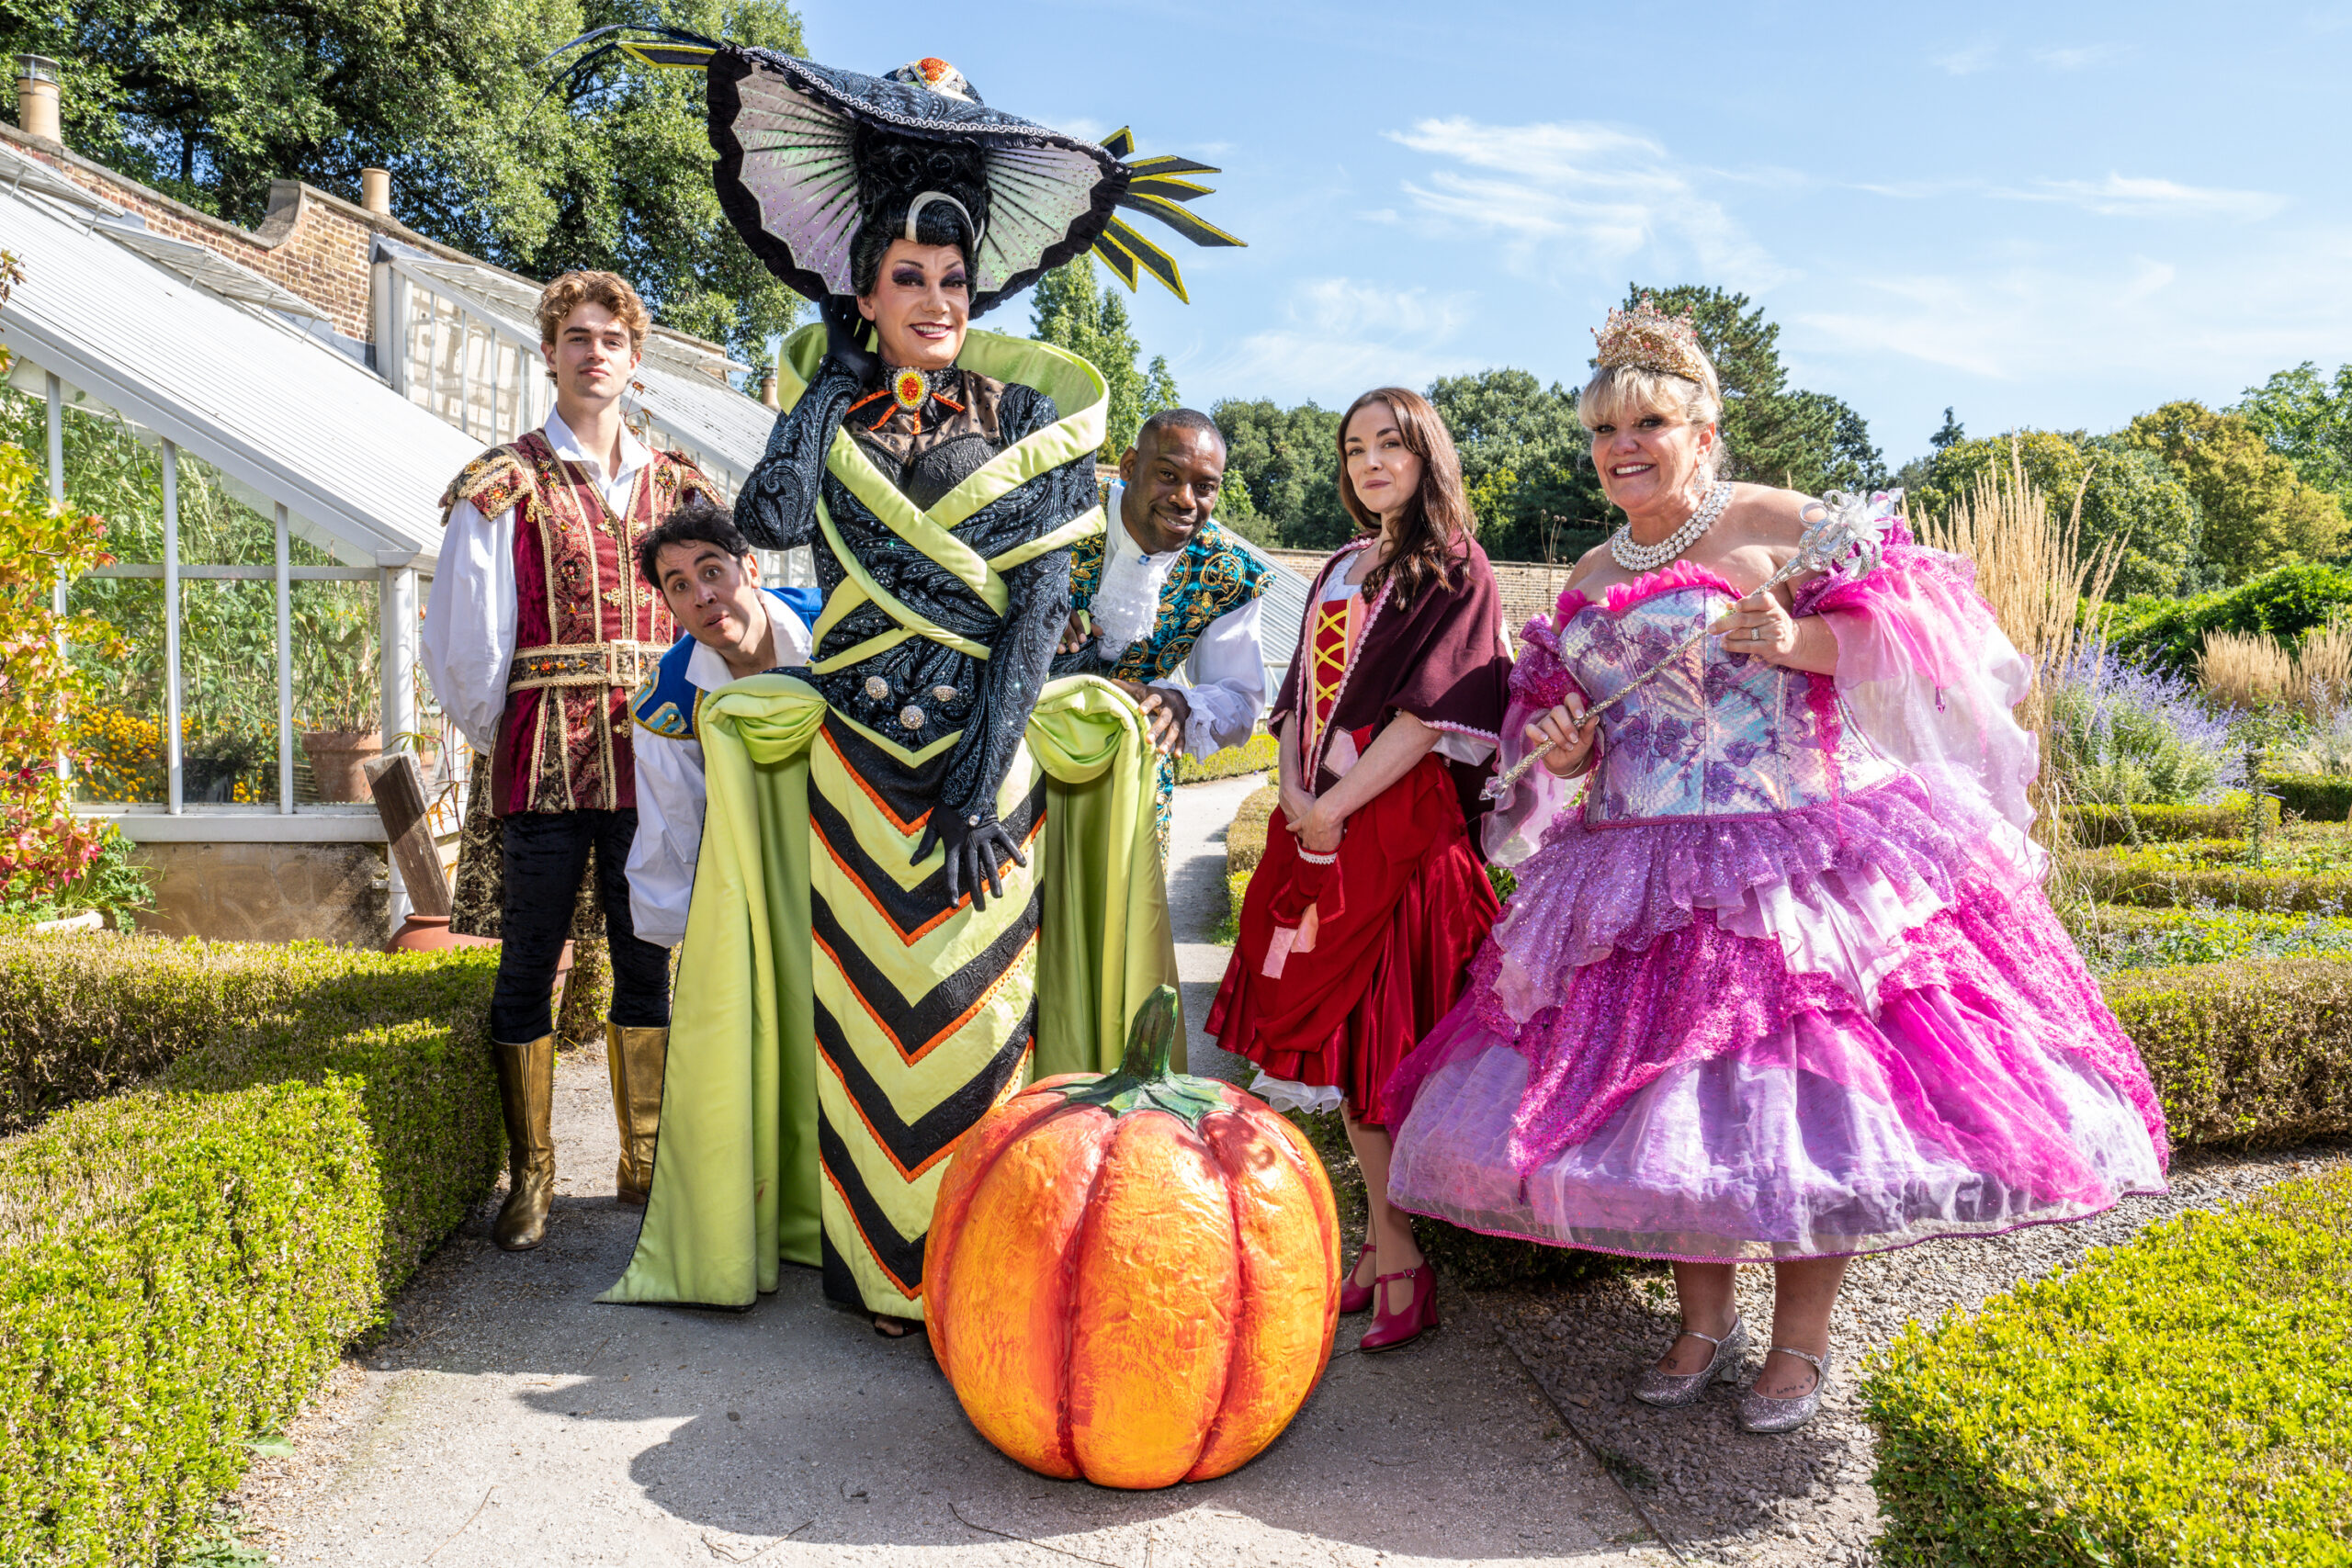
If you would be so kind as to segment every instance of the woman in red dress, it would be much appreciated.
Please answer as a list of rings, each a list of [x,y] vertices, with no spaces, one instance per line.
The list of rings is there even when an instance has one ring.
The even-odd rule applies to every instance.
[[[1388,1074],[1450,1008],[1499,908],[1466,828],[1507,703],[1510,665],[1492,570],[1476,542],[1451,435],[1422,396],[1392,387],[1359,397],[1340,426],[1340,496],[1362,532],[1318,571],[1297,651],[1269,721],[1279,739],[1283,819],[1246,891],[1236,949],[1208,1021],[1208,1032],[1260,1067],[1253,1088],[1279,1107],[1340,1111],[1365,1181],[1371,1225],[1342,1299],[1343,1311],[1377,1310],[1360,1348],[1394,1348],[1437,1325],[1432,1280],[1405,1215],[1386,1201],[1390,1138],[1376,1118]]]

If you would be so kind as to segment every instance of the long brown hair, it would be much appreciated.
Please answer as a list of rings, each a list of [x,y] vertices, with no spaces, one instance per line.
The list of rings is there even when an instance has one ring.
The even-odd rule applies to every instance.
[[[1393,578],[1398,607],[1408,607],[1433,583],[1456,584],[1456,541],[1475,535],[1476,521],[1464,491],[1459,456],[1443,421],[1425,398],[1408,389],[1388,387],[1367,391],[1351,403],[1339,423],[1337,437],[1340,463],[1338,488],[1340,500],[1362,533],[1377,536],[1383,521],[1358,499],[1347,470],[1347,427],[1356,413],[1375,401],[1388,404],[1404,446],[1421,461],[1421,479],[1400,527],[1396,553],[1368,574],[1363,583],[1367,600],[1376,602],[1382,590]]]

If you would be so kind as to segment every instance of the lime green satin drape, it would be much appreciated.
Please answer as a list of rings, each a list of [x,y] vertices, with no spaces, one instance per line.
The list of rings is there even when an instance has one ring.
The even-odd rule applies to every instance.
[[[742,1307],[776,1286],[781,1260],[815,1266],[820,1258],[816,1073],[809,930],[808,754],[826,715],[822,697],[799,679],[762,674],[711,693],[697,716],[708,796],[696,883],[675,991],[655,1176],[635,1255],[624,1277],[598,1300]],[[1155,768],[1143,719],[1131,701],[1101,679],[1080,676],[1050,682],[1032,716],[1025,739],[1047,781],[1046,825],[1039,843],[1043,888],[1034,1076],[1116,1069],[1131,1020],[1162,984],[1176,984],[1172,935],[1155,836]]]

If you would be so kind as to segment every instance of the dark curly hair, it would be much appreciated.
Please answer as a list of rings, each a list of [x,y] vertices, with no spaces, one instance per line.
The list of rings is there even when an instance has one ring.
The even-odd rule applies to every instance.
[[[736,526],[729,508],[699,494],[684,501],[661,524],[641,537],[635,555],[641,580],[658,592],[662,589],[658,561],[660,550],[670,546],[707,542],[740,559],[752,553],[752,545]]]

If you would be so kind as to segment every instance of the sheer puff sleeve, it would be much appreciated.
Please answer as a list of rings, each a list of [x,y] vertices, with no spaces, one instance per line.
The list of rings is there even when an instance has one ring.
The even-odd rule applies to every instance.
[[[1939,806],[1972,822],[1996,819],[2015,830],[2018,850],[2033,815],[2028,791],[2039,769],[2038,740],[2018,724],[2012,711],[2030,691],[2034,671],[2002,630],[1990,606],[1975,591],[1973,563],[1917,544],[1895,508],[1901,493],[1871,498],[1886,547],[1881,562],[1866,574],[1832,573],[1817,579],[1797,595],[1794,614],[1819,615],[1834,633],[1838,647],[1837,690],[1848,716],[1881,751],[1914,771]]]
[[[1540,763],[1530,768],[1494,805],[1482,829],[1488,860],[1505,866],[1515,866],[1539,850],[1553,826],[1579,807],[1586,776],[1563,779]],[[1557,631],[1550,618],[1536,617],[1522,631],[1521,653],[1509,678],[1509,703],[1501,727],[1496,767],[1505,774],[1526,756],[1530,749],[1525,731],[1535,717],[1561,703],[1570,692],[1588,696],[1561,661]]]

